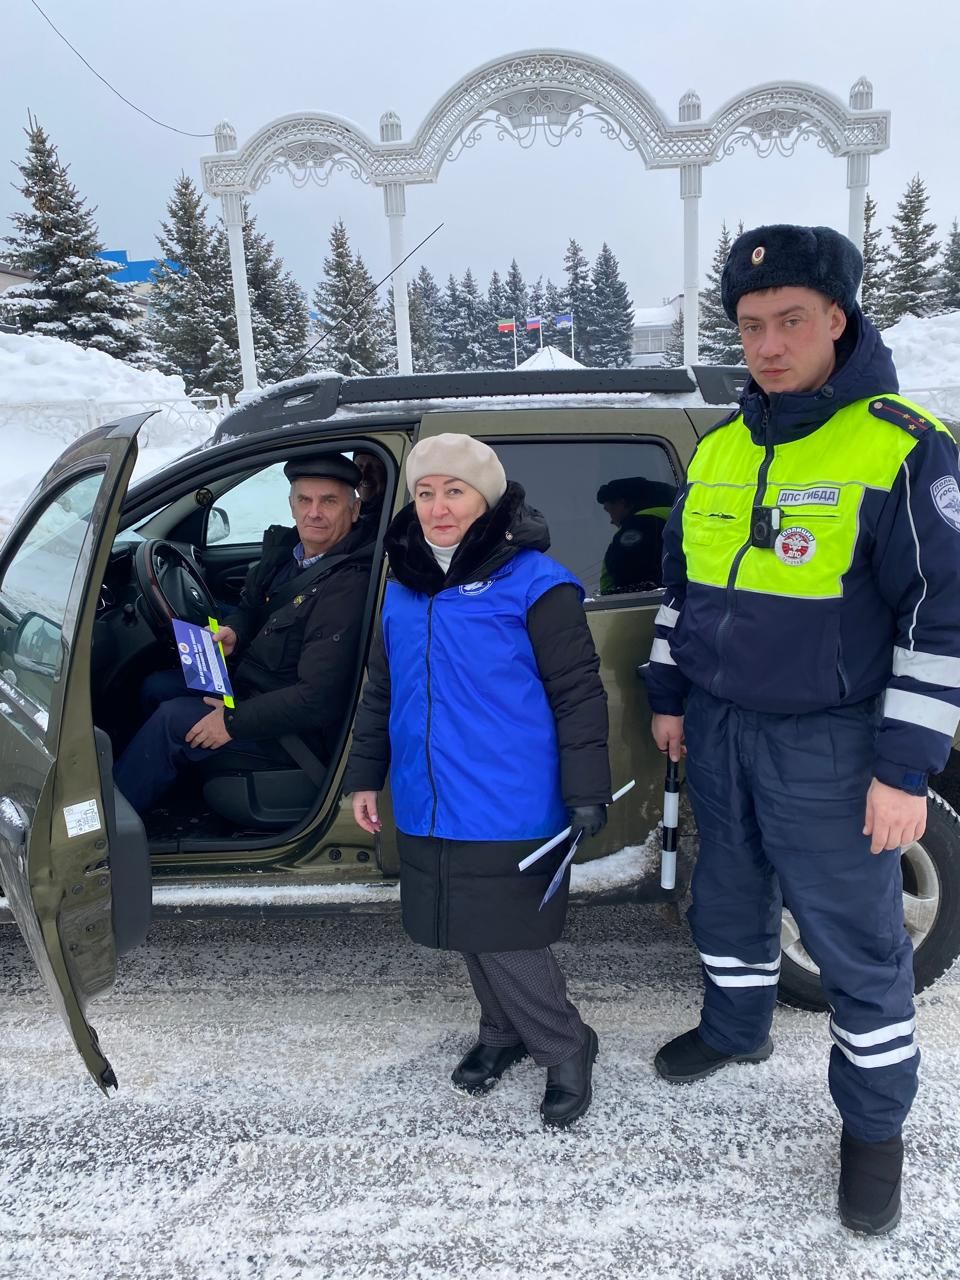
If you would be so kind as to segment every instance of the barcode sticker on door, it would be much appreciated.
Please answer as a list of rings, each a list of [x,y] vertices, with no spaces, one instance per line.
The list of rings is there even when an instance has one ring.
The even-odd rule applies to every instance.
[[[64,807],[63,811],[68,837],[75,837],[100,830],[102,826],[96,799],[92,798],[88,801]]]

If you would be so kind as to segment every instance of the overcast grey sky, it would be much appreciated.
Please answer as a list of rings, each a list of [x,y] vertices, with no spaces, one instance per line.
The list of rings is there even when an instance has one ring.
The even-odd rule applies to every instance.
[[[459,78],[492,57],[538,47],[577,50],[606,59],[637,81],[673,121],[682,92],[697,89],[705,117],[745,89],[770,80],[807,80],[845,99],[860,74],[873,80],[876,106],[892,110],[892,147],[872,161],[871,189],[886,225],[909,177],[920,171],[930,191],[932,216],[944,233],[960,210],[960,24],[955,0],[805,0],[801,4],[656,0],[567,0],[475,6],[452,0],[408,0],[403,4],[355,0],[39,0],[52,19],[104,75],[145,110],[186,130],[205,132],[227,117],[242,141],[271,118],[306,108],[346,116],[376,138],[381,112],[395,109],[409,138],[432,106]],[[515,255],[528,282],[541,273],[560,279],[565,241],[575,235],[592,260],[605,238],[618,256],[636,306],[653,306],[682,287],[682,214],[677,171],[653,172],[594,129],[554,150],[541,142],[529,153],[489,135],[469,154],[442,169],[438,184],[408,189],[407,247],[443,219],[446,225],[413,268],[425,263],[441,281],[471,265],[483,283]],[[199,178],[199,159],[213,144],[162,130],[124,106],[61,44],[28,0],[2,0],[0,27],[0,159],[22,160],[28,107],[48,130],[80,191],[96,206],[103,241],[136,257],[154,256],[157,227],[180,170]],[[807,141],[793,159],[759,160],[750,148],[705,170],[701,213],[701,263],[707,266],[722,222],[818,221],[846,229],[845,163]],[[340,174],[326,188],[297,191],[281,176],[254,197],[259,220],[303,285],[311,290],[319,275],[331,223],[340,215],[377,278],[390,268],[388,231],[380,192]],[[0,189],[0,232],[22,200],[5,183]]]

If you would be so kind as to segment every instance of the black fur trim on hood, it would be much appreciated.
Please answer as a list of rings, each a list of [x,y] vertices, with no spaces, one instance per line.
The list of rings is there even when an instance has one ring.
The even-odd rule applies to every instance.
[[[507,490],[496,506],[477,519],[470,527],[452,559],[449,573],[445,576],[426,542],[412,502],[398,513],[387,531],[385,542],[392,576],[409,589],[432,596],[446,588],[488,578],[522,549],[549,550],[550,538],[545,519],[540,512],[526,505],[524,489],[517,482],[508,482]]]

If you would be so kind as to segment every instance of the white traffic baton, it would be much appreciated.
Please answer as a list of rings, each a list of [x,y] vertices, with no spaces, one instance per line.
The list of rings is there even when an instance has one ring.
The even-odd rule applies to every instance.
[[[678,840],[679,799],[680,783],[679,762],[668,759],[665,780],[662,833],[661,888],[666,889],[674,889],[676,885],[676,867]]]

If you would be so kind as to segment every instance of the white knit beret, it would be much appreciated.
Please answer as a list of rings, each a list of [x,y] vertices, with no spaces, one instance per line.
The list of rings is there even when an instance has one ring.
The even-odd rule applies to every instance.
[[[488,445],[465,434],[445,433],[422,440],[413,447],[406,464],[406,477],[408,490],[413,494],[418,481],[425,476],[438,475],[457,478],[477,489],[485,499],[489,507],[493,508],[506,492],[507,481],[503,466],[495,453]]]

